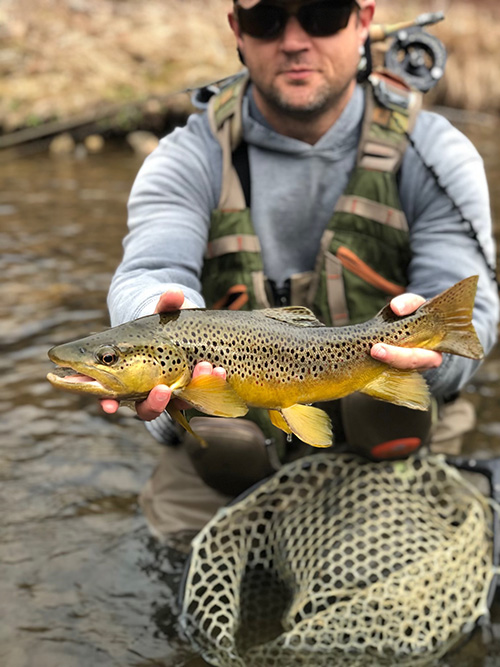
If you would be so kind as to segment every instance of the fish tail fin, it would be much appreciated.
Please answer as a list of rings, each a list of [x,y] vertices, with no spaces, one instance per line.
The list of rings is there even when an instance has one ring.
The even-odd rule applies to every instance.
[[[474,275],[461,281],[435,297],[421,307],[431,316],[435,315],[444,328],[444,334],[441,341],[432,348],[437,351],[453,354],[474,359],[483,359],[484,352],[472,322],[474,302],[477,288],[478,276]]]

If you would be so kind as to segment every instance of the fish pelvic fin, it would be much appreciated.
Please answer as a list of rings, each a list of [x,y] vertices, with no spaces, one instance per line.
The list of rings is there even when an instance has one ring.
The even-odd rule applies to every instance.
[[[271,421],[274,426],[280,429],[291,436],[292,431],[283,417],[280,411],[276,410],[267,410]]]
[[[207,448],[208,446],[206,441],[200,436],[194,432],[186,418],[184,414],[170,403],[165,407],[168,413],[174,421],[178,423],[189,433],[198,441],[203,448]]]
[[[428,387],[424,379],[420,373],[414,370],[403,370],[387,366],[379,376],[360,389],[361,393],[402,406],[423,411],[428,410],[430,406],[430,395]]]
[[[479,340],[472,321],[474,302],[477,288],[478,276],[474,275],[461,281],[435,297],[421,307],[430,317],[442,322],[444,333],[442,339],[433,349],[437,351],[453,354],[474,359],[482,359],[484,355],[483,348]]]
[[[306,405],[297,404],[277,411],[269,410],[272,423],[287,433],[293,433],[302,441],[313,446],[325,448],[330,447],[333,443],[333,438],[331,422],[329,416],[321,409]]]
[[[174,394],[178,397],[183,399],[202,412],[210,415],[224,417],[240,417],[245,415],[248,411],[248,406],[229,384],[225,379],[212,375],[201,375],[192,379],[187,386],[175,390]]]

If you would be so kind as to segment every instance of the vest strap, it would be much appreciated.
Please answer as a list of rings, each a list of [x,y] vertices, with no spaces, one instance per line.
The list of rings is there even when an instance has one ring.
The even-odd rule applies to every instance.
[[[233,153],[238,147],[242,138],[242,102],[249,80],[248,73],[245,73],[211,99],[208,108],[208,114],[211,130],[222,148],[222,185],[218,208],[224,210],[241,210],[246,208],[246,199],[236,170],[233,164]]]
[[[245,252],[261,253],[261,247],[257,236],[253,235],[229,235],[210,241],[207,245],[207,249],[205,255],[206,259],[211,259],[232,253]]]
[[[335,211],[353,214],[372,219],[378,222],[400,230],[408,230],[408,225],[405,215],[400,211],[390,207],[359,196],[347,195],[342,195],[339,199],[336,206]]]
[[[242,210],[246,208],[246,203],[245,194],[232,160],[232,152],[229,148],[231,131],[231,123],[227,122],[216,134],[217,139],[223,148],[222,153],[222,181],[220,197],[218,207],[221,210]]]
[[[336,256],[329,252],[325,252],[325,268],[326,278],[327,300],[333,326],[344,326],[348,324],[350,320],[346,297],[342,268],[342,263]]]
[[[271,304],[266,290],[266,279],[264,275],[263,271],[254,271],[251,275],[252,280],[252,284],[258,308],[270,308]]]
[[[326,280],[326,287],[328,306],[333,326],[343,326],[349,323],[349,313],[347,303],[341,262],[336,256],[329,252],[329,249],[335,234],[333,230],[327,229],[323,234],[314,272],[311,276],[307,300],[307,305],[312,308],[322,277],[322,273],[324,269]]]
[[[412,131],[422,104],[422,95],[409,89],[403,80],[389,72],[382,70],[372,74],[369,80],[371,85],[366,87],[366,108],[358,154],[357,166],[365,169],[382,172],[396,173],[401,163],[408,144],[407,134]]]
[[[363,147],[363,152],[360,156],[358,164],[361,168],[374,171],[394,173],[397,169],[402,159],[402,154],[399,148],[393,145],[386,144],[381,141],[377,142],[373,141],[366,141]]]

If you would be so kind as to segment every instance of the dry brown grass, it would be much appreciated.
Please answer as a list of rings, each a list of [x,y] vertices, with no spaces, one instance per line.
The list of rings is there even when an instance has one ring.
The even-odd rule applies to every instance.
[[[154,94],[163,94],[230,74],[238,68],[233,41],[226,23],[225,10],[232,5],[230,0],[101,0],[4,0],[0,9],[0,122],[6,132],[18,126],[82,112],[102,103],[135,100]]]
[[[0,123],[5,131],[55,118],[63,118],[93,109],[104,103],[134,100],[171,92],[227,75],[239,67],[231,34],[226,22],[226,15],[232,0],[3,0],[0,9]],[[433,30],[445,43],[450,53],[446,76],[430,99],[442,104],[496,113],[500,112],[500,16],[496,2],[478,10],[479,4],[460,0],[438,2],[415,0],[402,4],[387,0],[379,0],[378,20],[396,20],[412,17],[424,10],[444,8],[448,19]]]

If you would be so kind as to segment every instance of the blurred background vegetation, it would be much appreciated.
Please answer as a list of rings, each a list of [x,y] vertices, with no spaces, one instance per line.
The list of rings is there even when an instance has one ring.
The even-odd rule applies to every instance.
[[[182,113],[189,108],[189,95],[170,95],[183,89],[221,78],[238,70],[239,65],[226,15],[232,5],[232,0],[3,0],[0,6],[0,131],[6,134],[18,129],[88,114],[99,114],[108,106],[144,102],[152,113],[161,111],[160,106]],[[500,3],[496,0],[412,0],[402,3],[391,0],[379,0],[376,16],[378,22],[407,20],[425,11],[444,10],[447,20],[429,29],[447,46],[449,58],[445,77],[426,99],[429,103],[500,115]]]

